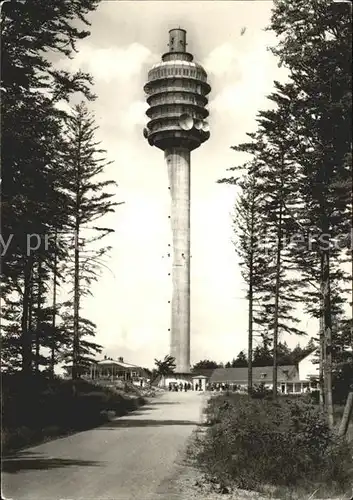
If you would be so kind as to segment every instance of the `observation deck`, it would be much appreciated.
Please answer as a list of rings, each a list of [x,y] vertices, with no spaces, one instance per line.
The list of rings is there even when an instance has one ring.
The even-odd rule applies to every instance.
[[[163,150],[173,147],[183,147],[192,151],[198,147],[210,137],[207,119],[209,113],[206,107],[208,103],[207,96],[212,88],[207,82],[207,74],[201,65],[193,61],[193,55],[186,51],[186,31],[179,28],[169,31],[169,51],[162,56],[162,61],[154,65],[148,73],[148,81],[144,87],[149,107],[146,113],[150,120],[144,130],[144,135],[148,140],[150,145],[155,146]]]

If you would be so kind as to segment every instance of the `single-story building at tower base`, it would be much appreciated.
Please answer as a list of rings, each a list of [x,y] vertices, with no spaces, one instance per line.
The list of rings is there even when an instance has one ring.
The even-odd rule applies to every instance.
[[[312,351],[295,365],[278,366],[277,371],[277,385],[279,394],[300,394],[319,389],[319,364],[315,363],[317,356],[316,351]],[[248,383],[248,367],[242,368],[218,368],[214,370],[208,381],[208,386],[214,387],[227,385],[231,390],[247,391]],[[253,367],[252,371],[253,385],[254,387],[262,385],[269,390],[273,389],[273,366],[265,366],[263,367]]]

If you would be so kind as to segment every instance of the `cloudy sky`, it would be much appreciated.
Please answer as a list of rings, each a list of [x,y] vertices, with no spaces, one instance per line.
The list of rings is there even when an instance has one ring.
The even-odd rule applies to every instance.
[[[266,96],[273,89],[273,79],[284,80],[287,72],[277,67],[277,61],[266,48],[276,43],[274,35],[263,30],[269,22],[272,2],[172,1],[168,2],[130,1],[102,1],[97,11],[91,15],[91,36],[78,45],[79,52],[73,61],[59,61],[60,66],[89,71],[94,77],[97,100],[89,106],[95,113],[99,128],[98,137],[113,163],[107,170],[106,177],[118,181],[117,201],[124,201],[113,216],[103,222],[115,228],[115,234],[108,239],[113,251],[100,280],[92,289],[93,297],[86,300],[82,313],[97,323],[97,341],[105,347],[104,353],[113,357],[120,356],[133,363],[152,366],[154,358],[162,357],[169,352],[169,341],[171,284],[166,256],[171,235],[168,218],[170,200],[163,152],[149,145],[142,135],[146,107],[143,89],[149,68],[167,51],[168,30],[179,26],[187,30],[188,49],[207,71],[212,89],[209,103],[211,139],[192,153],[191,252],[191,362],[206,358],[226,362],[247,346],[247,303],[244,299],[245,291],[232,241],[231,213],[236,194],[234,187],[216,183],[217,179],[224,177],[228,168],[242,162],[243,158],[229,148],[246,139],[246,132],[254,131],[256,111],[267,107]],[[294,346],[298,338],[287,338],[289,345]],[[302,326],[309,328],[306,317]]]

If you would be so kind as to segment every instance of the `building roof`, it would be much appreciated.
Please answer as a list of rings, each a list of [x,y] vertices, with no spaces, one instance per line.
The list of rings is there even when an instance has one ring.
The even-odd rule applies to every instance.
[[[313,354],[314,353],[316,353],[318,356],[319,358],[319,348],[314,348],[310,350],[305,354],[300,357],[297,362],[298,363],[302,361]]]
[[[100,361],[97,361],[96,363],[97,365],[102,366],[109,366],[113,365],[122,367],[123,368],[140,368],[139,366],[123,362],[117,360],[109,359],[104,359]]]
[[[212,373],[214,372],[215,368],[201,368],[199,369],[193,369],[192,368],[191,373],[193,376],[197,376],[201,375],[204,376],[208,378],[211,377]]]
[[[220,383],[224,382],[237,383],[247,383],[248,377],[248,367],[240,368],[218,368],[213,371],[210,380],[211,383]],[[253,367],[252,371],[254,383],[268,382],[272,382],[273,368],[272,366],[267,366],[263,367]],[[292,380],[298,377],[296,365],[287,365],[285,366],[278,366],[277,372],[278,382]]]

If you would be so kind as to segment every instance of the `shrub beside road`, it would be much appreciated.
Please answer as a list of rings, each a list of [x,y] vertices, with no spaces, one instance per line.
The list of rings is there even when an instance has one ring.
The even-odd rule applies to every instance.
[[[315,499],[350,492],[353,481],[353,444],[330,431],[319,408],[311,402],[309,398],[279,398],[277,403],[270,399],[250,399],[245,395],[231,393],[210,398],[205,409],[207,424],[206,430],[198,433],[189,448],[189,455],[210,484],[214,484],[217,491],[229,492],[237,488],[264,492],[270,490],[277,492],[277,498],[285,498],[294,492],[301,492],[307,496],[290,498],[305,498],[316,490]]]
[[[113,388],[99,386],[83,380],[76,381],[57,379],[49,380],[41,376],[25,378],[20,375],[2,375],[2,418],[1,441],[3,453],[11,452],[30,445],[38,444],[49,439],[92,428],[105,422],[115,416],[122,416],[146,403],[145,399],[135,387],[128,387],[124,390],[117,390]],[[144,391],[150,397],[154,396],[151,391]]]

